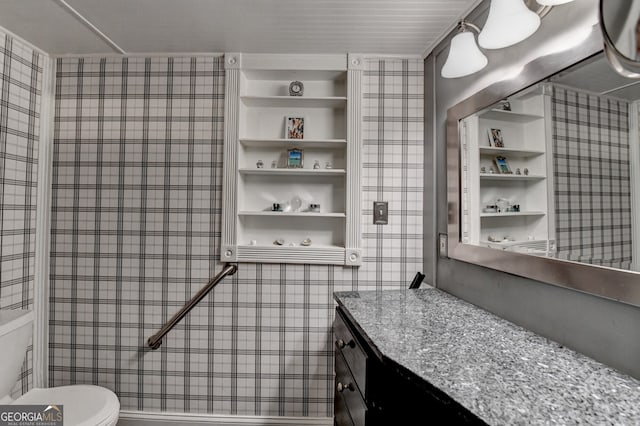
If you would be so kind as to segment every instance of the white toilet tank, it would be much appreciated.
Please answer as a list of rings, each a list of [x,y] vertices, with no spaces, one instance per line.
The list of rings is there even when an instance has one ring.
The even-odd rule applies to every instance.
[[[15,310],[0,310],[0,401],[9,395],[19,376],[25,357],[29,341],[32,335],[33,327],[33,311],[17,309]]]

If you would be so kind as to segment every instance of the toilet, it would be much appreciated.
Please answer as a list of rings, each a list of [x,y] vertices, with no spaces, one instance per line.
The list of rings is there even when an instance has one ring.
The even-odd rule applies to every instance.
[[[4,348],[0,353],[0,404],[63,405],[63,421],[65,426],[111,426],[116,425],[119,415],[120,404],[116,395],[111,391],[102,387],[91,385],[75,385],[38,389],[33,389],[15,400],[11,398],[10,393],[19,376],[31,335],[34,315],[31,310],[0,310],[0,348]]]

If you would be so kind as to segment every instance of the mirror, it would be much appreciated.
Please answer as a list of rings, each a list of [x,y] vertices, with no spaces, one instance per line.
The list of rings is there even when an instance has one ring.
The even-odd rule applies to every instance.
[[[600,0],[600,22],[603,35],[606,56],[616,71],[629,78],[640,78],[640,1],[620,0]]]
[[[633,218],[640,217],[640,187],[632,179],[632,175],[639,175],[640,156],[638,127],[640,98],[640,81],[624,78],[612,71],[602,53],[570,68],[461,120],[462,208],[462,242],[500,250],[554,258],[625,270],[640,270],[637,251],[640,240]]]
[[[640,306],[640,183],[640,137],[638,132],[640,117],[640,80],[626,78],[612,70],[603,51],[593,55],[594,49],[568,68],[551,66],[546,75],[536,67],[535,72],[547,77],[523,89],[515,83],[503,90],[490,88],[474,95],[448,110],[447,139],[449,226],[449,257],[541,281]]]

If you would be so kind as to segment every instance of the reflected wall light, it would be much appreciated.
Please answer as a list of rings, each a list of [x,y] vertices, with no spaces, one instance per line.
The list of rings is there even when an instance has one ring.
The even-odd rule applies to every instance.
[[[443,78],[454,78],[466,76],[481,70],[487,65],[488,61],[476,44],[474,35],[469,29],[478,32],[478,44],[485,49],[498,49],[511,46],[524,40],[533,34],[539,28],[541,20],[551,9],[555,5],[566,3],[574,0],[536,0],[541,7],[534,13],[522,0],[491,0],[488,17],[483,29],[463,20],[459,25],[460,32],[452,38],[448,57],[440,72]]]

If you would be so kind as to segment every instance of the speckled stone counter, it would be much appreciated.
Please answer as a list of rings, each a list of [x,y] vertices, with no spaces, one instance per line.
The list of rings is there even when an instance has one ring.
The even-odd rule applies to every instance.
[[[336,292],[335,299],[385,363],[391,360],[441,390],[481,419],[492,425],[537,424],[640,425],[640,381],[618,372],[592,359],[564,347],[437,289],[428,288],[419,290]]]

